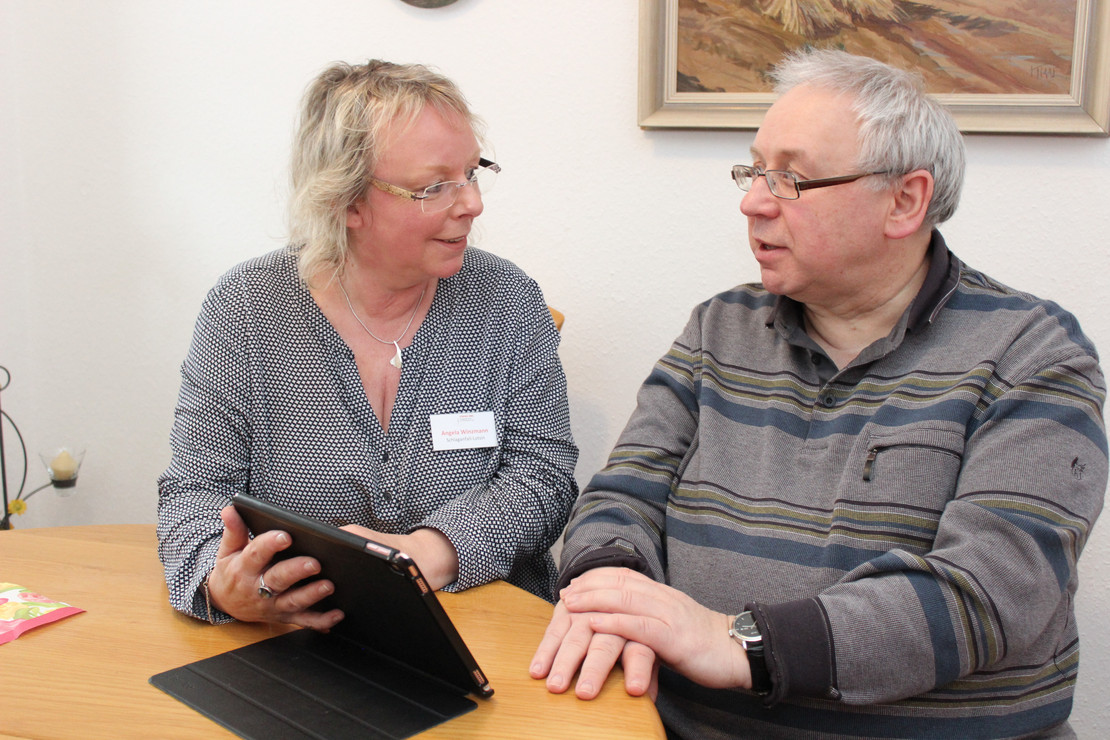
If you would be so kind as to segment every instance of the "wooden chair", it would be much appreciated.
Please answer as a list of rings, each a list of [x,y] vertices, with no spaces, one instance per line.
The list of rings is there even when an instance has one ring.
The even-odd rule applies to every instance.
[[[554,321],[556,327],[558,331],[561,331],[562,326],[564,322],[565,318],[564,314],[549,305],[548,307]]]

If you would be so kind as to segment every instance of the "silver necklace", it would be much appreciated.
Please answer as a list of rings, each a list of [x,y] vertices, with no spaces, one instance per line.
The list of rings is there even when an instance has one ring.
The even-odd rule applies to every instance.
[[[402,333],[394,340],[390,341],[384,340],[376,336],[357,315],[341,280],[338,280],[339,286],[351,313],[354,318],[370,337],[383,344],[394,344],[396,351],[395,356],[390,360],[390,364],[397,369],[401,369],[403,360],[399,342],[407,333],[412,323],[425,295],[427,286],[426,283],[409,319]]]

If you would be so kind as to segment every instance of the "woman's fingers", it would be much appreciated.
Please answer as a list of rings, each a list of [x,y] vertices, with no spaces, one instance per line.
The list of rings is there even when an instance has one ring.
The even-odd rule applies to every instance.
[[[338,609],[332,609],[326,612],[319,612],[311,609],[333,592],[335,588],[329,580],[319,580],[298,588],[292,589],[274,600],[274,606],[277,611],[277,621],[290,623],[324,632],[328,631],[344,618],[344,613]]]
[[[236,552],[242,551],[250,542],[248,528],[232,505],[223,508],[219,513],[224,525],[224,531],[221,538],[216,558],[226,557]]]
[[[313,558],[302,556],[275,561],[275,555],[288,548],[292,541],[288,533],[277,530],[266,532],[250,540],[246,526],[234,507],[224,507],[220,514],[225,526],[218,550],[216,566],[209,578],[209,592],[213,605],[239,620],[284,622],[325,631],[337,624],[344,616],[337,608],[326,612],[312,612],[311,608],[334,591],[334,586],[329,580],[311,580],[321,572],[319,562]]]

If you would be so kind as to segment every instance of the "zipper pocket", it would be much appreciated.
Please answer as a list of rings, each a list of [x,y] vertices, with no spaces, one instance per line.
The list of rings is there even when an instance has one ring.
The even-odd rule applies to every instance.
[[[862,480],[869,482],[873,479],[873,470],[874,464],[880,452],[885,450],[899,448],[916,448],[936,451],[944,453],[960,459],[961,455],[948,448],[942,446],[920,443],[905,443],[901,444],[877,445],[870,449],[864,463]]]

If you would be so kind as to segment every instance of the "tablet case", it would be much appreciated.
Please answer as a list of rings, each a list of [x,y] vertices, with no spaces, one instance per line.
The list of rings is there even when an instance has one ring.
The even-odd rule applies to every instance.
[[[490,696],[494,691],[414,562],[399,551],[275,506],[242,493],[233,502],[254,535],[276,528],[289,532],[294,543],[278,556],[311,555],[321,563],[321,576],[334,582],[335,591],[317,609],[341,608],[346,616],[329,634],[298,630],[156,675],[149,682],[245,738],[405,738],[477,707],[466,695]]]

